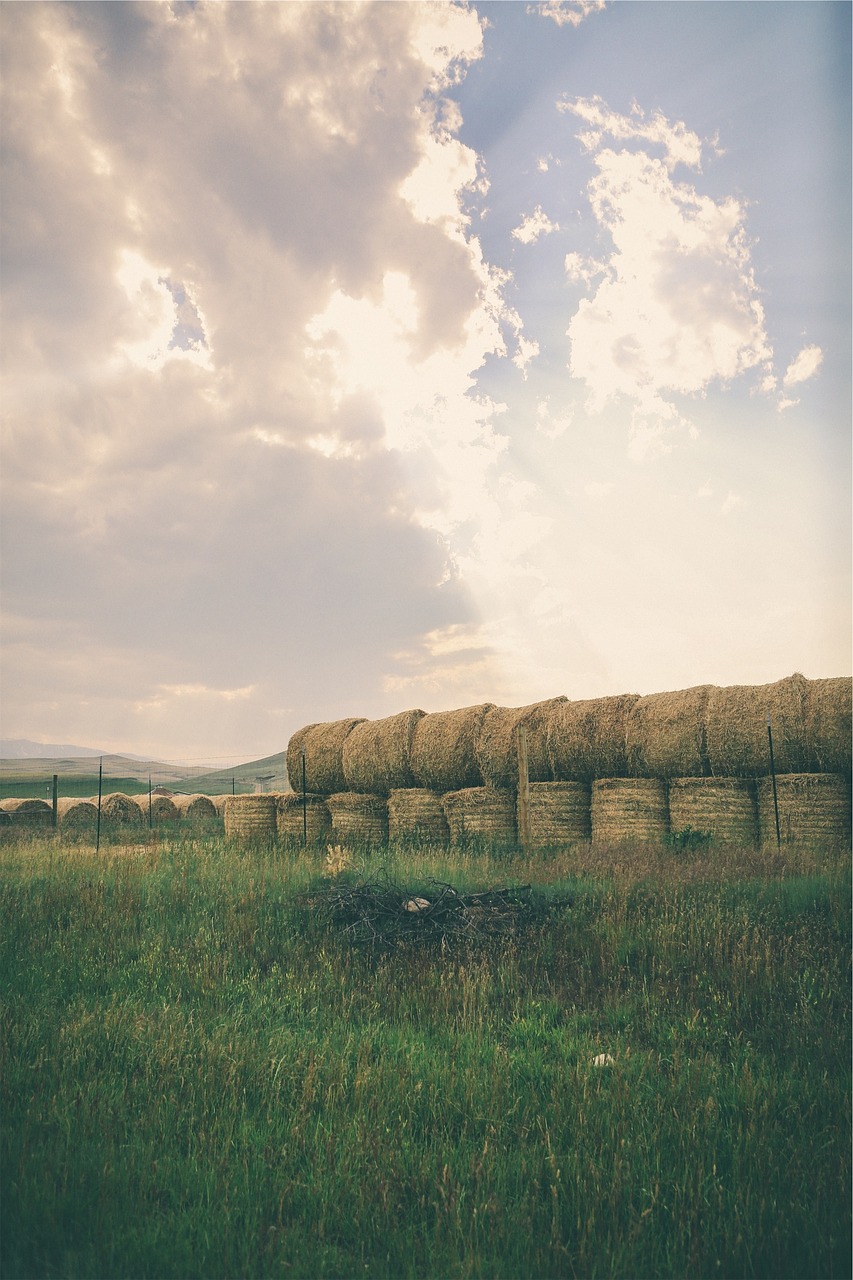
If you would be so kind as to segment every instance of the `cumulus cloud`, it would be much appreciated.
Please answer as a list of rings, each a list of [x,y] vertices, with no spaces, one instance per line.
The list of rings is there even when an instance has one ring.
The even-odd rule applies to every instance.
[[[812,344],[803,348],[795,359],[788,367],[782,379],[784,387],[788,387],[799,384],[815,376],[823,361],[823,352],[819,346]]]
[[[606,6],[606,0],[544,0],[542,4],[528,6],[527,13],[536,13],[554,22],[559,26],[569,25],[577,27],[591,14],[603,10]]]
[[[537,205],[533,212],[523,216],[521,223],[511,233],[513,238],[526,245],[534,243],[543,235],[549,234],[559,230],[559,224],[552,222],[548,216],[543,211],[541,207]]]

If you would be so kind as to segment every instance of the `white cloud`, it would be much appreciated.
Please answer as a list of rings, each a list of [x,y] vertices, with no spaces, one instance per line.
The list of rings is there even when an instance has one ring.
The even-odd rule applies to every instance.
[[[525,245],[535,243],[541,235],[550,234],[560,229],[558,224],[551,221],[549,217],[545,214],[540,206],[536,206],[532,213],[524,215],[520,224],[512,230],[512,236]]]
[[[803,348],[795,359],[788,367],[782,380],[785,387],[789,387],[803,382],[816,375],[823,361],[823,352],[819,346],[812,344]]]
[[[580,25],[590,14],[599,12],[606,7],[606,0],[546,0],[538,5],[528,5],[527,13],[536,13],[554,22],[559,26],[570,25],[576,27]]]

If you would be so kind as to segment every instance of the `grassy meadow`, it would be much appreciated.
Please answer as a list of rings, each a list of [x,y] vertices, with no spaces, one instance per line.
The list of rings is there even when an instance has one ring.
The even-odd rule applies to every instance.
[[[8,1280],[42,1277],[626,1277],[845,1277],[851,1275],[850,853],[794,849],[763,857],[750,850],[581,846],[535,855],[356,849],[348,879],[380,872],[428,899],[438,879],[465,891],[531,883],[541,909],[513,933],[443,946],[358,947],[303,896],[334,884],[324,854],[144,834],[137,843],[61,844],[54,839],[6,840],[0,846],[2,918],[2,1275]]]

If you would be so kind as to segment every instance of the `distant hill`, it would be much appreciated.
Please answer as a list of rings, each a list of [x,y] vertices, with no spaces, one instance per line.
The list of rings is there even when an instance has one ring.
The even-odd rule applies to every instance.
[[[0,738],[0,759],[35,759],[39,758],[96,757],[103,754],[101,750],[67,744],[41,743],[26,739]]]
[[[214,771],[205,771],[180,764],[148,760],[130,755],[103,755],[103,784],[105,790],[122,790],[131,793],[147,789],[149,777],[154,786],[161,785],[178,792],[216,794],[253,791],[260,778],[266,791],[288,790],[285,753],[281,753]],[[50,780],[54,774],[58,775],[60,794],[90,794],[97,791],[100,752],[84,756],[65,755],[0,758],[0,795],[38,794],[32,787]]]

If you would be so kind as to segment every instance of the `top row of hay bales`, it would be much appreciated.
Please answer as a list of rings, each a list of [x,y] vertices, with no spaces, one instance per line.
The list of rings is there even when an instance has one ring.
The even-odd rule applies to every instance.
[[[287,751],[288,774],[293,790],[302,791],[304,754],[305,791],[322,795],[353,791],[388,796],[393,789],[419,787],[442,793],[483,785],[510,789],[517,784],[519,729],[526,730],[529,781],[592,781],[598,778],[757,777],[770,773],[767,720],[771,716],[775,768],[778,773],[822,772],[849,775],[851,771],[851,678],[809,680],[796,674],[774,683],[757,686],[699,686],[679,691],[642,696],[630,694],[579,701],[558,697],[517,709],[485,704],[430,714],[415,709],[376,721],[354,718],[309,725],[292,736]]]

